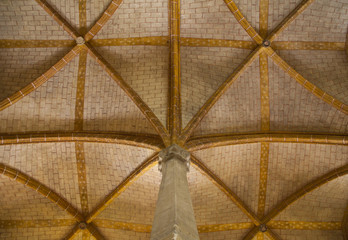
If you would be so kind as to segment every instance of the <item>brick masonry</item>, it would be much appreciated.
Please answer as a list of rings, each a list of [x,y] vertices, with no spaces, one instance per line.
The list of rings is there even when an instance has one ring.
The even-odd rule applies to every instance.
[[[240,239],[241,239],[247,234],[248,230],[249,229],[245,229],[241,230],[235,230],[218,232],[204,233],[200,233],[200,240],[213,240],[211,239],[221,240]]]
[[[292,239],[301,240],[305,240],[309,239],[314,240],[333,240],[331,239],[339,240],[343,240],[342,231],[338,230],[325,231],[323,230],[273,230],[277,233],[278,233],[283,240],[294,240]]]
[[[111,1],[109,0],[97,0],[93,1],[86,1],[86,12],[87,28],[90,29],[102,15],[103,13],[109,5]]]
[[[269,90],[270,100],[270,131],[292,131],[323,132],[348,133],[348,117],[344,114],[326,103],[315,96],[303,87],[277,66],[275,64],[271,59],[269,62],[269,82],[270,86]]]
[[[0,131],[3,132],[40,131],[61,130],[73,130],[74,125],[76,92],[78,63],[78,58],[74,58],[71,62],[39,88],[32,92],[20,101],[6,109],[0,112]]]
[[[129,231],[117,229],[100,228],[100,232],[108,239],[113,239],[132,240],[143,240],[150,239],[150,233],[142,233]]]
[[[279,0],[271,0],[273,1],[269,1],[269,7],[268,26],[268,30],[271,31],[275,29],[281,22],[284,18],[288,16],[294,8],[300,4],[302,0],[289,0],[285,1]]]
[[[51,5],[65,20],[67,20],[70,25],[76,29],[80,28],[79,27],[79,1],[71,1],[51,0],[47,0],[47,3]]]

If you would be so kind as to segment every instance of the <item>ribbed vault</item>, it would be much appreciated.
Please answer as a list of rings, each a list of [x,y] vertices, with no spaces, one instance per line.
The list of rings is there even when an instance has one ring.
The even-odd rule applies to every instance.
[[[296,236],[300,239],[347,239],[348,199],[347,195],[348,153],[347,4],[344,0],[261,1],[228,0],[148,1],[121,0],[75,1],[36,0],[12,1],[1,2],[0,77],[0,190],[3,194],[0,204],[0,239],[48,236],[52,239],[149,239],[161,176],[156,168],[159,151],[174,142],[190,151],[193,167],[188,176],[200,239],[291,239]]]

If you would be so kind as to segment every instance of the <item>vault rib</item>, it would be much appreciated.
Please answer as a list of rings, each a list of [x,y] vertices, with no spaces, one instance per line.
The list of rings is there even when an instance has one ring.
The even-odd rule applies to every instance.
[[[0,39],[0,48],[39,48],[60,47],[74,47],[75,45],[75,41],[73,40],[22,40],[4,39]]]
[[[289,42],[285,41],[275,41],[273,42],[272,43],[272,48],[275,50],[327,50],[340,51],[344,51],[345,49],[345,43],[343,42],[321,42],[301,41],[293,41]]]

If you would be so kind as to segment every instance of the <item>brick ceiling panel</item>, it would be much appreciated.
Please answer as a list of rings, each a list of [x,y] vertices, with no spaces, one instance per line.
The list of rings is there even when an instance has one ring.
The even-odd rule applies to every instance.
[[[80,28],[79,27],[79,1],[63,0],[46,0],[48,4],[54,8],[70,25],[76,29]]]
[[[34,91],[27,95],[19,101],[0,112],[0,131],[5,132],[43,131],[48,131],[63,130],[67,131],[73,129],[75,114],[74,116],[75,109],[76,89],[77,83],[78,57],[76,57],[45,83]]]
[[[240,11],[248,21],[254,29],[258,32],[259,32],[259,22],[260,16],[259,18],[260,8],[260,0],[250,0],[246,1],[242,0],[234,0],[235,4],[236,4]],[[248,39],[251,40],[251,39],[252,38]]]
[[[97,39],[114,38],[144,37],[149,36],[168,36],[168,1],[157,0],[149,1],[141,0],[143,1],[135,0],[124,0],[111,18],[96,37]]]
[[[235,18],[223,0],[187,0],[181,2],[180,9],[181,7],[181,22],[180,29],[182,37],[201,38],[228,39],[251,41],[251,39]]]
[[[169,51],[168,47],[156,46],[119,46],[115,47],[101,47],[97,48],[105,58],[118,72],[122,77],[139,95],[161,121],[164,126],[166,125],[166,121],[168,96],[169,57]]]
[[[152,168],[138,179],[116,198],[113,203],[109,206],[99,215],[97,219],[107,219],[122,222],[145,224],[152,224],[155,212],[155,208],[160,185],[161,181],[161,174],[156,166]]]
[[[0,198],[0,210],[1,214],[0,219],[3,220],[39,220],[62,219],[70,219],[72,218],[68,213],[63,210],[57,205],[39,193],[34,190],[3,175],[0,175],[0,190],[1,196],[7,196]]]
[[[268,169],[269,174],[268,179],[266,201],[266,213],[273,209],[278,204],[291,194],[306,184],[323,175],[335,169],[348,164],[348,148],[345,146],[308,144],[282,143],[271,143],[270,145]]]
[[[282,240],[294,240],[292,239],[301,240],[309,240],[307,239],[316,240],[343,240],[342,231],[340,230],[332,230],[328,231],[322,230],[279,230],[275,229],[274,231],[280,236]]]
[[[241,229],[243,230],[238,230],[222,231],[218,232],[202,233],[199,234],[200,240],[217,240],[234,239],[243,239],[243,238],[247,233],[250,230],[246,229]]]
[[[115,131],[155,133],[152,126],[139,109],[126,94],[98,63],[88,56],[87,61],[87,66],[85,88],[84,119],[84,130]]]
[[[0,52],[0,82],[1,86],[0,91],[0,101],[10,96],[16,92],[20,90],[40,76],[57,62],[64,57],[64,55],[70,50],[66,48],[3,48]]]
[[[41,40],[71,39],[69,35],[58,25],[48,13],[46,13],[40,5],[34,0],[18,0],[14,1],[8,0],[2,0],[0,3],[0,19],[1,17],[0,26],[1,38],[4,39]]]
[[[92,211],[100,201],[115,188],[124,179],[139,165],[151,155],[153,151],[146,149],[123,145],[92,143],[84,143],[85,152],[85,156],[87,179],[87,188],[89,208]]]
[[[209,47],[181,47],[181,78],[182,82],[181,86],[182,98],[182,114],[183,128],[187,124],[192,117],[193,117],[209,98],[218,88],[232,73],[237,67],[247,56],[251,50],[229,48]]]
[[[194,166],[191,166],[188,176],[189,187],[197,225],[222,224],[230,223],[251,222],[248,218],[227,196],[215,185],[205,176],[197,170],[196,170]]]
[[[304,77],[327,93],[346,104],[348,104],[348,59],[346,53],[343,51],[325,51],[303,50],[285,50],[283,51],[279,51],[279,55],[297,71]]]
[[[348,116],[328,104],[311,93],[287,74],[280,68],[274,64],[272,60],[269,60],[269,71],[270,75],[269,79],[270,113],[270,127],[271,131],[277,131],[320,132],[348,133]]]
[[[279,41],[311,41],[344,42],[346,41],[346,37],[348,20],[348,6],[346,0],[316,0],[301,14],[275,39]]]
[[[109,0],[96,0],[92,1],[86,1],[86,16],[87,28],[90,29],[97,21],[103,14],[103,13],[107,8],[109,5],[111,1]]]
[[[44,239],[57,240],[61,239],[68,234],[72,227],[66,226],[64,227],[50,227],[28,228],[20,228],[0,229],[1,234],[0,235],[0,239]]]
[[[28,144],[0,146],[0,151],[3,153],[0,156],[0,162],[10,166],[26,174],[42,183],[52,189],[64,198],[76,208],[80,208],[80,200],[78,184],[78,177],[77,173],[74,143],[44,143],[42,144]]]
[[[259,60],[257,57],[253,62],[219,99],[202,120],[194,131],[193,135],[198,135],[220,133],[245,132],[259,131],[261,127],[260,81],[259,64]]]
[[[195,152],[195,155],[225,183],[251,210],[255,213],[257,212],[260,171],[260,164],[261,146],[258,142],[257,144],[252,144],[234,145],[223,147],[212,148]]]
[[[130,231],[123,230],[117,229],[103,228],[99,227],[100,231],[107,239],[111,239],[130,240],[150,240],[150,233],[146,233]]]
[[[329,182],[314,190],[298,200],[288,207],[282,212],[277,216],[276,216],[274,220],[287,221],[304,221],[333,222],[338,222],[342,221],[345,210],[347,206],[348,198],[348,176],[346,175]]]
[[[271,0],[270,2],[269,0],[269,4],[268,29],[271,31],[277,27],[281,22],[284,19],[290,14],[293,9],[300,4],[302,0],[286,0],[288,1],[280,0]]]

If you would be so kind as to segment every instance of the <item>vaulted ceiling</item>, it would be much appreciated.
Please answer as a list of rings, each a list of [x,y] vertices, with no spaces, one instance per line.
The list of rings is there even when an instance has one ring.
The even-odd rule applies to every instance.
[[[191,152],[192,164],[188,179],[200,239],[272,239],[276,240],[299,239],[348,239],[348,50],[347,46],[348,6],[346,0],[183,0],[112,0],[46,0],[1,0],[0,5],[0,205],[0,239],[149,239],[161,177],[157,168],[158,152],[175,142]]]

